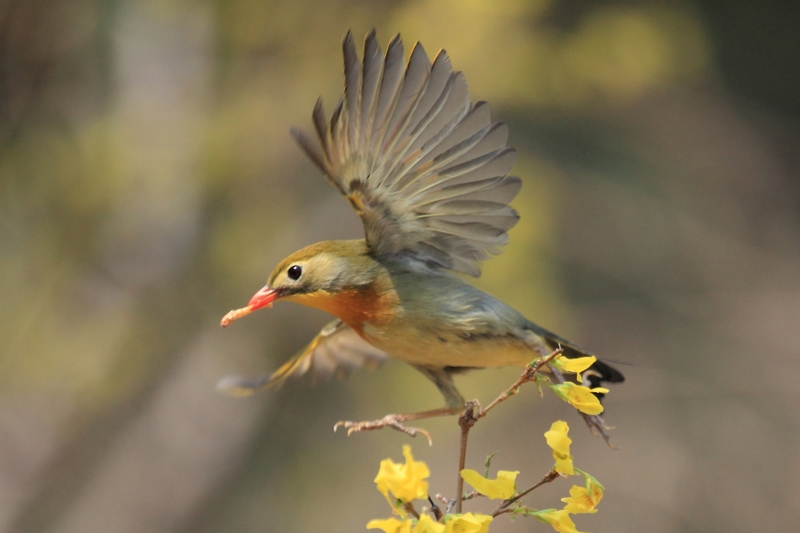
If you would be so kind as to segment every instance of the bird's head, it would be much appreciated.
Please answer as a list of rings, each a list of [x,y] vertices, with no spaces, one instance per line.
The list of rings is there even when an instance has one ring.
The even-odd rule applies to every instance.
[[[345,289],[368,286],[375,278],[377,271],[377,264],[369,255],[365,242],[361,240],[355,241],[327,241],[314,244],[295,252],[280,262],[271,273],[265,286],[255,293],[246,307],[229,312],[221,321],[223,328],[233,321],[263,307],[270,307],[276,300],[285,300],[292,301],[329,311],[331,301]]]

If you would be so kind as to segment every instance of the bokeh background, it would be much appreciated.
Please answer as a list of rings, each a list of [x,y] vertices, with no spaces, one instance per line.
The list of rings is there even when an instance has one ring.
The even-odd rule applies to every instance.
[[[401,31],[408,49],[420,39],[431,56],[443,47],[466,76],[474,98],[490,101],[496,118],[509,124],[524,188],[514,204],[523,216],[505,253],[487,264],[477,284],[523,311],[529,318],[619,363],[629,381],[613,390],[606,403],[616,451],[591,436],[568,405],[526,389],[474,429],[467,464],[479,470],[486,455],[495,451],[494,468],[520,470],[519,487],[538,481],[552,463],[542,435],[558,417],[571,423],[576,462],[608,487],[598,514],[575,517],[580,529],[597,532],[790,531],[800,520],[800,95],[800,5],[794,2],[477,0],[176,1],[4,0],[0,12],[0,532],[183,532],[362,531],[368,519],[388,516],[388,506],[371,483],[381,458],[399,459],[407,442],[432,468],[431,492],[455,493],[458,430],[454,419],[427,421],[434,447],[389,430],[348,437],[330,431],[335,421],[439,407],[441,398],[429,382],[399,362],[313,387],[308,378],[245,400],[215,394],[214,383],[226,374],[255,374],[274,369],[308,341],[329,317],[291,304],[278,305],[221,330],[218,319],[231,308],[243,306],[280,258],[319,239],[359,237],[360,222],[293,143],[289,127],[310,127],[310,110],[320,94],[331,109],[342,88],[340,41],[349,28],[360,38],[375,26],[382,44]],[[458,380],[464,395],[487,402],[519,373],[507,369],[479,371]],[[559,480],[525,499],[534,508],[558,506],[572,483]],[[493,531],[550,531],[537,521],[494,524]]]

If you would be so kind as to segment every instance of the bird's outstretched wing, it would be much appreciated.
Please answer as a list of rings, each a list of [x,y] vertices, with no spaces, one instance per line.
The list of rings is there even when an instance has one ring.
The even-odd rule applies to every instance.
[[[372,31],[366,39],[363,62],[359,62],[351,32],[344,38],[345,96],[327,121],[319,100],[312,114],[317,140],[293,129],[294,136],[331,183],[346,197],[363,221],[368,245],[376,255],[407,255],[435,266],[476,276],[480,275],[479,262],[496,253],[508,240],[507,231],[518,222],[518,213],[508,205],[522,186],[519,178],[507,175],[513,164],[516,151],[506,146],[507,128],[501,123],[491,121],[489,106],[484,101],[473,104],[462,72],[454,72],[445,51],[440,51],[432,65],[419,42],[415,45],[406,66],[402,41],[398,35],[390,43],[384,56]]]
[[[288,377],[298,377],[312,370],[315,379],[328,378],[332,375],[342,378],[347,376],[355,370],[362,367],[374,368],[381,365],[389,356],[366,342],[352,329],[339,320],[335,320],[326,325],[314,339],[301,351],[271,374],[256,377],[228,376],[218,382],[217,389],[235,396],[246,396],[258,391],[282,384]]]

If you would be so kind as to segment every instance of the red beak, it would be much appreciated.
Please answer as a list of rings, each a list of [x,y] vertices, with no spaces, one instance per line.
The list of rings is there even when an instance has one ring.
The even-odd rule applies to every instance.
[[[227,327],[231,322],[249,314],[254,311],[263,307],[271,307],[271,305],[278,297],[278,292],[266,285],[253,296],[246,307],[230,311],[221,319],[221,327]]]
[[[272,302],[278,298],[278,292],[268,286],[266,286],[261,289],[252,297],[247,306],[251,312],[266,306],[271,306]]]

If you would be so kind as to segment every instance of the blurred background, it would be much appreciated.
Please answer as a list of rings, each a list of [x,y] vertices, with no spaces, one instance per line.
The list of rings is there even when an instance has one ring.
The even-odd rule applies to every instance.
[[[330,430],[339,419],[361,420],[441,406],[441,396],[422,376],[399,362],[314,386],[306,378],[245,400],[215,394],[215,381],[228,374],[256,374],[276,368],[316,333],[329,317],[293,304],[276,305],[222,330],[218,321],[226,311],[244,305],[283,256],[320,239],[360,237],[360,222],[289,138],[290,126],[310,127],[310,113],[319,94],[331,109],[342,92],[341,39],[349,28],[360,39],[374,26],[383,46],[401,31],[407,48],[420,39],[431,56],[446,47],[456,68],[465,72],[474,99],[491,102],[495,118],[509,123],[524,187],[514,204],[523,216],[504,254],[488,262],[477,284],[539,323],[619,364],[629,381],[613,389],[605,404],[617,451],[590,435],[572,409],[549,394],[540,400],[531,386],[473,429],[467,465],[480,471],[485,455],[499,450],[492,469],[521,470],[519,488],[540,480],[553,462],[542,435],[556,418],[569,421],[576,465],[594,474],[608,488],[598,514],[575,517],[582,532],[792,531],[800,518],[800,120],[800,4],[791,2],[478,0],[176,1],[4,0],[0,5],[0,528],[4,532],[182,532],[363,531],[367,521],[390,513],[372,482],[382,458],[401,459],[401,445],[408,444],[432,468],[431,491],[454,496],[458,435],[455,418],[425,422],[435,445],[388,430],[348,437]],[[472,373],[456,381],[465,396],[487,403],[520,372],[507,369]],[[533,508],[559,507],[573,480],[559,480],[525,499]],[[550,531],[550,527],[531,520],[497,522],[492,531]],[[492,510],[480,501],[471,510]]]

